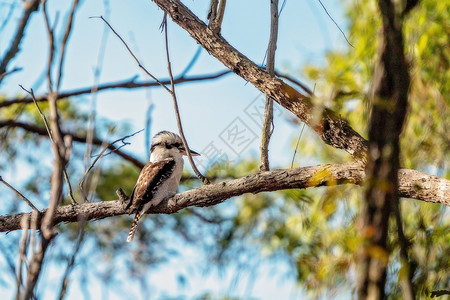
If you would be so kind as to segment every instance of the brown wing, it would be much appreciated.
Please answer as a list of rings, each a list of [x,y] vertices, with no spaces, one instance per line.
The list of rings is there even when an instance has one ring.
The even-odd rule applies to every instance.
[[[162,161],[153,163],[151,162],[147,163],[142,170],[139,176],[131,197],[128,207],[131,207],[131,212],[135,213],[139,211],[147,203],[152,199],[154,194],[159,186],[163,183],[165,179],[169,178],[172,174],[175,168],[175,159],[167,159]]]

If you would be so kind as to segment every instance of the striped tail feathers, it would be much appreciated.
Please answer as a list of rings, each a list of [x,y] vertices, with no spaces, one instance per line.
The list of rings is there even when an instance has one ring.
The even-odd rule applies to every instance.
[[[132,224],[127,238],[127,242],[131,242],[133,240],[137,227],[139,221],[142,215],[143,215],[143,211],[141,210],[139,211],[137,211],[137,212],[134,219]]]

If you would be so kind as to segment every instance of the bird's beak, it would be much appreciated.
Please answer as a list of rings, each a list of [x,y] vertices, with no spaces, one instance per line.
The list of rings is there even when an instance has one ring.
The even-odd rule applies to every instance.
[[[194,156],[199,156],[201,155],[197,152],[192,150],[190,150],[191,155]],[[187,153],[185,149],[184,148],[180,148],[180,152],[182,155],[186,155],[187,157]]]

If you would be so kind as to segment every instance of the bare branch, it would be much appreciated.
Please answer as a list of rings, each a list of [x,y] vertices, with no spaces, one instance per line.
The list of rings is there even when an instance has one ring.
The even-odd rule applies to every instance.
[[[79,0],[74,0],[71,11],[69,17],[67,21],[65,32],[63,38],[61,42],[60,59],[58,69],[58,73],[56,86],[56,90],[59,91],[60,86],[61,82],[63,66],[65,55],[65,51],[67,43],[68,40],[71,32],[73,22],[73,18],[74,16],[79,3]]]
[[[167,91],[171,93],[170,89],[153,75],[141,64],[139,60],[134,54],[127,44],[123,39],[114,29],[102,16],[98,16],[90,18],[98,18],[102,20],[121,41],[124,45],[130,54],[134,59],[140,68],[149,76],[154,80],[162,87]]]
[[[260,171],[268,171],[269,167],[268,148],[271,135],[273,131],[273,99],[266,95],[265,110],[263,124],[262,129],[260,149]],[[271,6],[270,4],[271,17],[270,36],[268,45],[266,69],[270,76],[275,76],[275,53],[277,45],[278,27],[278,0],[270,0]]]
[[[81,219],[79,223],[79,228],[77,240],[75,246],[75,247],[65,269],[61,282],[60,290],[58,299],[60,300],[64,299],[65,296],[67,291],[67,287],[69,282],[69,276],[73,269],[75,262],[76,255],[77,255],[83,243],[85,235],[85,227],[86,221],[85,219]]]
[[[51,130],[50,131],[49,125],[45,116],[40,109],[39,105],[38,104],[35,100],[33,89],[29,91],[25,89],[22,85],[19,85],[22,89],[30,95],[44,123],[49,137],[53,148],[53,146],[58,144],[54,138],[54,137]],[[76,202],[73,196],[71,185],[67,173],[65,166],[63,166],[63,175],[65,180],[68,187],[68,194],[72,204],[75,204]],[[65,160],[66,153],[64,153],[63,159]],[[62,134],[60,130],[58,130],[61,135],[62,137]],[[63,145],[64,145],[64,141],[61,141]],[[58,152],[61,156],[63,155],[59,152]],[[55,130],[52,132],[56,132]]]
[[[3,78],[11,74],[22,70],[22,68],[15,68],[10,71],[6,72],[5,72],[1,74],[0,75],[0,83],[3,79]]]
[[[0,26],[0,34],[2,33],[6,26],[9,21],[11,21],[12,18],[11,18],[15,8],[16,4],[15,2],[11,2],[9,5],[9,9],[7,14],[2,23]]]
[[[212,32],[216,34],[220,34],[221,28],[222,23],[226,5],[226,0],[211,0],[210,9],[208,14],[208,18],[210,21],[208,25]]]
[[[358,163],[348,163],[344,164],[334,164],[263,172],[246,176],[241,178],[207,185],[178,194],[173,197],[150,209],[150,213],[157,213],[172,214],[184,208],[192,206],[202,207],[216,205],[232,197],[248,193],[254,193],[267,192],[286,189],[303,189],[311,187],[345,184],[361,184],[365,178],[365,168]],[[450,181],[436,176],[426,174],[413,170],[401,169],[399,173],[399,196],[434,203],[439,203],[450,207],[450,200],[447,196],[450,192]],[[122,193],[121,200],[107,201],[75,205],[68,205],[60,207],[55,211],[54,224],[65,222],[77,222],[81,216],[89,220],[96,220],[119,215],[128,214],[126,208],[128,197]],[[0,232],[6,232],[21,229],[20,220],[28,214],[21,213],[7,216],[0,216]],[[31,229],[39,227],[40,221],[34,227],[30,225]],[[41,213],[45,213],[44,209]]]
[[[313,96],[314,93],[303,83],[293,77],[286,74],[283,74],[276,71],[275,74],[278,77],[286,79],[291,82],[298,86],[306,92],[309,96]]]
[[[291,168],[293,168],[294,162],[298,147],[300,140],[302,136],[303,131],[305,127],[305,124],[303,124],[302,128],[298,137],[296,145],[292,159],[291,164]]]
[[[216,17],[217,13],[217,9],[219,0],[210,0],[210,7],[207,18],[207,19],[211,20],[209,22],[211,23]]]
[[[111,89],[130,89],[150,87],[157,87],[161,85],[155,81],[137,82],[134,79],[102,84],[98,85],[96,89],[93,87],[82,88],[74,90],[59,93],[56,99],[62,99],[81,95],[88,94]],[[231,73],[229,69],[212,74],[198,75],[186,77],[182,75],[174,78],[174,83],[175,85],[200,81],[206,81],[220,78]],[[17,98],[6,100],[0,102],[0,108],[16,104],[28,104],[34,101],[30,98],[25,98]],[[36,97],[36,102],[42,102],[48,100],[46,95]],[[165,85],[170,84],[170,79],[165,79],[160,81]]]
[[[85,197],[85,193],[83,192],[85,180],[86,180],[89,173],[99,159],[107,155],[104,155],[105,151],[115,144],[116,143],[120,141],[124,142],[127,138],[131,137],[143,131],[145,129],[142,129],[132,134],[116,140],[108,144],[105,141],[103,146],[102,144],[103,149],[100,153],[86,170],[81,180],[79,185],[80,189],[82,192],[83,197]]]
[[[47,132],[44,128],[29,124],[12,120],[0,121],[0,128],[5,127],[16,127],[38,134],[42,136],[47,136]],[[146,165],[139,160],[131,155],[119,150],[118,148],[111,144],[108,148],[112,152],[135,165],[137,167],[141,169]],[[71,136],[73,141],[77,142],[86,143],[87,141],[86,136],[79,136],[75,134],[68,132],[61,132],[65,136]],[[93,144],[97,146],[101,146],[109,143],[94,137]]]
[[[3,179],[1,175],[0,177],[0,182],[4,183],[6,186],[12,190],[21,198],[35,211],[38,212],[39,210],[34,206],[30,200],[29,200],[22,194],[12,186]]]
[[[354,47],[347,38],[347,37],[343,31],[340,27],[332,17],[329,13],[325,6],[324,5],[321,0],[318,0],[318,1],[324,10],[327,15],[335,25],[341,33],[348,44],[353,48],[355,48]]]
[[[100,77],[105,56],[105,52],[109,30],[105,27],[102,34],[102,37],[97,56],[97,62],[93,72],[94,74],[94,80],[93,85],[91,91],[92,95],[91,100],[91,107],[88,122],[86,138],[86,146],[84,155],[85,177],[88,173],[88,166],[91,160],[93,141],[95,134],[96,115],[97,111],[98,86],[100,81]],[[82,201],[89,201],[89,198],[85,191],[84,180],[84,176],[79,185],[82,197]],[[108,2],[104,0],[105,12],[108,17],[110,14],[110,10]],[[100,176],[100,167],[97,172],[94,173],[94,175]],[[95,162],[91,164],[92,167],[95,163]],[[106,144],[104,143],[102,147]],[[92,185],[89,186],[93,187]]]
[[[191,152],[183,131],[179,110],[177,100],[173,78],[170,59],[168,42],[167,23],[166,17],[164,23],[165,41],[166,57],[167,59],[168,71],[171,83],[171,94],[173,101],[176,118],[179,131],[181,137],[191,166],[194,172],[199,179],[205,184],[210,184],[209,180],[203,175],[201,173],[196,166],[192,158]]]
[[[193,169],[197,176],[201,179],[204,184],[209,183],[208,179],[202,175],[196,167],[192,159],[190,151],[183,132],[176,98],[176,95],[174,91],[174,84],[173,77],[170,64],[170,59],[168,50],[167,29],[167,23],[163,20],[162,26],[163,26],[165,30],[166,44],[166,56],[168,61],[168,65],[171,87],[170,89],[149,72],[140,62],[138,58],[134,54],[122,38],[104,18],[101,16],[94,18],[99,18],[104,21],[107,25],[113,32],[122,42],[125,46],[129,52],[138,64],[141,69],[161,86],[167,91],[171,94],[174,103],[178,126],[182,140],[187,152],[190,163]]]
[[[55,49],[54,42],[54,29],[50,24],[50,22],[47,10],[47,0],[43,0],[43,13],[49,41],[49,53],[47,65],[47,75],[48,87],[51,94],[53,91],[53,82],[51,74],[53,62],[54,62],[54,53]],[[56,20],[55,23],[56,25]]]
[[[32,0],[27,6],[20,21],[18,25],[16,34],[12,43],[9,49],[1,60],[0,67],[0,74],[4,74],[10,61],[14,58],[19,51],[19,46],[22,39],[24,35],[25,29],[27,25],[31,15],[33,12],[37,11],[39,4],[40,0]],[[5,76],[0,76],[0,83],[4,77]]]
[[[409,260],[408,255],[409,243],[405,235],[403,228],[401,213],[401,203],[402,202],[398,201],[397,205],[393,204],[394,216],[396,221],[397,229],[397,234],[400,246],[400,258],[401,268],[406,272],[401,276],[399,276],[400,285],[403,293],[403,298],[406,300],[410,300],[415,299],[415,295],[416,295],[412,281],[412,274],[414,274],[414,270],[410,270],[412,265]]]
[[[343,149],[349,153],[357,160],[364,162],[367,154],[367,141],[351,128],[349,124],[329,109],[318,105],[313,104],[312,100],[307,96],[303,95],[281,80],[272,76],[230,45],[226,40],[208,30],[206,25],[179,0],[152,0],[164,11],[168,13],[172,20],[188,32],[199,44],[231,70],[253,85],[266,95],[271,97],[282,106],[293,113],[301,120],[315,131],[325,143],[339,149]]]

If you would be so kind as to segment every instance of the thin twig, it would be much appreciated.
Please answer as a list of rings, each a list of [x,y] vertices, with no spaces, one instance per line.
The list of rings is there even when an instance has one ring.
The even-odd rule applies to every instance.
[[[111,151],[107,153],[102,155],[103,150],[100,154],[97,155],[94,155],[91,157],[106,156],[114,152],[115,152],[125,146],[130,144],[129,142],[125,142],[126,139],[135,135],[146,129],[144,128],[132,134],[116,140],[110,143],[106,146],[106,148],[111,149],[114,143],[115,144],[117,142],[122,141],[123,145],[121,145],[121,146],[111,150]],[[107,144],[104,142],[103,142],[103,143]]]
[[[124,142],[124,140],[137,134],[143,131],[145,129],[142,129],[132,134],[116,140],[108,144],[102,145],[103,146],[103,150],[97,155],[95,159],[92,163],[86,170],[79,185],[80,189],[81,190],[83,195],[85,195],[83,191],[84,189],[84,183],[89,173],[94,166],[98,160],[107,155],[103,155],[106,150],[110,148],[110,146],[111,146],[117,142],[121,141]],[[88,199],[83,199],[86,200]]]
[[[0,36],[1,34],[5,28],[8,22],[11,21],[12,18],[11,18],[14,11],[15,7],[17,4],[18,3],[12,2],[9,5],[9,9],[7,14],[5,18],[0,26]]]
[[[5,127],[18,127],[30,132],[35,133],[39,135],[48,137],[48,133],[44,128],[26,123],[17,121],[9,120],[4,121],[0,120],[0,128]],[[120,150],[114,146],[110,146],[109,149],[114,153],[126,160],[130,162],[137,167],[142,169],[145,164],[135,157]],[[86,143],[86,136],[79,136],[69,132],[61,132],[65,136],[70,135],[73,141],[82,143]],[[93,144],[97,146],[102,146],[105,142],[97,138],[94,137]]]
[[[85,234],[85,228],[86,220],[84,217],[79,223],[79,230],[76,244],[72,254],[68,262],[63,276],[61,282],[60,290],[58,299],[60,300],[64,299],[65,294],[66,295],[68,283],[69,283],[68,278],[73,269],[75,262],[76,255],[77,255],[79,251],[84,240]]]
[[[318,1],[324,10],[325,12],[332,21],[335,24],[339,31],[340,31],[347,42],[353,49],[355,47],[350,43],[345,34],[338,24],[336,22],[331,16],[328,11],[324,5],[321,1],[322,0],[318,0]]]
[[[201,53],[203,49],[201,46],[198,46],[198,47],[194,55],[191,60],[185,68],[181,73],[179,77],[184,77],[190,70],[193,67],[200,56]]]
[[[22,268],[23,270],[23,263],[25,263],[25,267],[26,267],[28,272],[28,267],[29,263],[27,258],[27,254],[26,254],[28,238],[29,220],[31,216],[27,215],[21,220],[22,234],[21,239],[19,245],[19,249],[18,262],[16,280],[17,287],[16,292],[17,296],[15,297],[18,298],[23,285],[22,280],[23,282]]]
[[[177,103],[176,99],[176,95],[174,91],[174,81],[170,65],[170,61],[168,49],[167,30],[167,23],[163,29],[165,29],[166,41],[166,53],[168,64],[170,79],[172,89],[170,89],[149,72],[140,62],[138,58],[134,54],[123,39],[103,17],[99,16],[100,17],[90,17],[93,18],[99,18],[104,21],[113,32],[122,42],[125,46],[129,52],[138,64],[141,69],[167,91],[170,93],[174,101],[175,110],[177,119],[178,128],[185,147],[188,155],[188,159],[194,172],[204,184],[208,184],[209,180],[204,176],[200,172],[197,168],[194,163],[187,143],[183,132]]]
[[[275,70],[275,75],[281,78],[287,79],[289,81],[295,84],[304,90],[309,96],[313,96],[314,94],[307,86],[298,80],[293,77],[286,74],[282,74],[276,71]]]
[[[218,221],[215,217],[215,219],[211,219],[204,216],[200,213],[194,209],[192,208],[186,208],[185,210],[197,217],[201,220],[206,223],[218,225],[220,226],[222,222],[220,219]]]
[[[175,87],[171,67],[170,57],[169,52],[168,39],[167,20],[164,27],[165,37],[165,41],[166,55],[168,67],[169,76],[171,81],[171,93],[173,101],[175,112],[178,127],[180,135],[182,139],[189,161],[194,172],[201,181],[205,184],[210,184],[209,180],[203,175],[201,173],[197,168],[192,158],[192,155],[183,131],[179,110],[175,91]]]
[[[409,243],[404,233],[401,215],[401,204],[400,199],[393,204],[393,208],[397,226],[397,232],[400,245],[400,258],[402,269],[406,271],[406,272],[403,276],[399,276],[400,285],[403,293],[403,299],[408,300],[415,300],[415,293],[411,275],[411,274],[415,273],[411,269],[411,265],[409,261],[408,254]]]
[[[287,0],[284,0],[279,11],[278,15],[280,16],[284,9],[286,4]]]
[[[61,42],[60,59],[58,69],[58,74],[57,79],[56,90],[59,91],[62,76],[62,72],[65,55],[66,46],[71,32],[73,21],[74,16],[78,5],[79,4],[79,0],[74,0],[71,11],[69,17],[67,21],[65,32],[63,38]]]
[[[298,147],[303,131],[305,127],[305,126],[304,122],[303,125],[297,141],[294,153],[292,158],[291,167],[292,169],[293,167],[294,161],[297,151]]]
[[[49,17],[47,11],[47,2],[48,1],[44,0],[42,5],[43,9],[43,13],[46,27],[49,40],[49,54],[47,66],[47,75],[48,87],[51,94],[53,91],[53,82],[51,74],[53,62],[54,62],[54,49],[55,51],[54,42],[54,28],[51,27]],[[56,25],[56,20],[55,23]]]
[[[16,72],[21,71],[24,69],[22,68],[15,68],[10,71],[5,72],[1,74],[0,75],[0,83],[3,79],[3,78],[11,74]]]
[[[30,89],[30,91],[26,90],[22,85],[19,85],[19,87],[29,94],[33,100],[34,103],[45,125],[48,135],[50,139],[53,144],[57,145],[57,144],[49,127],[49,125],[45,116],[41,110],[35,98],[34,94],[33,89]],[[77,203],[73,196],[72,188],[70,182],[65,166],[63,166],[63,175],[65,180],[68,187],[68,194],[72,204],[76,204]]]
[[[263,123],[261,139],[260,152],[260,165],[259,167],[260,171],[267,171],[270,169],[269,167],[268,148],[273,129],[273,99],[267,96],[266,97],[264,119]],[[270,8],[271,14],[271,26],[270,35],[267,52],[267,59],[266,70],[271,76],[275,76],[275,72],[274,68],[275,62],[275,54],[277,42],[278,30],[278,0],[271,0],[271,4]]]
[[[12,186],[3,179],[1,175],[0,178],[0,182],[1,182],[6,185],[6,186],[12,190],[21,198],[35,211],[39,213],[39,210],[34,206],[30,200],[29,200],[22,194]]]
[[[31,14],[37,10],[39,5],[40,0],[32,0],[24,11],[23,15],[21,19],[17,28],[17,31],[10,47],[1,60],[0,67],[0,74],[4,74],[10,61],[14,58],[19,51],[19,47],[20,43],[23,38],[25,30],[30,19]],[[3,78],[5,77],[0,77],[0,83]]]
[[[134,59],[140,68],[149,76],[170,93],[171,93],[171,91],[165,84],[160,81],[153,75],[141,64],[139,60],[134,54],[127,44],[123,39],[114,29],[103,17],[104,16],[93,16],[89,18],[98,18],[102,20],[121,41],[124,45],[130,54]]]
[[[133,78],[126,80],[101,84],[96,89],[93,87],[82,88],[58,93],[57,98],[58,100],[86,94],[91,94],[100,91],[111,89],[128,89],[152,87],[157,87],[161,86],[158,82],[150,81],[136,82],[135,76]],[[210,74],[205,74],[186,77],[180,75],[174,78],[174,84],[188,83],[193,82],[217,79],[231,73],[231,70],[224,70],[219,72]],[[0,102],[0,108],[18,104],[30,104],[34,101],[30,98],[22,98],[14,98]],[[35,98],[37,102],[42,102],[47,101],[47,97],[46,95]],[[159,80],[165,85],[170,83],[170,79]]]
[[[103,31],[102,37],[100,45],[97,56],[97,61],[96,66],[94,70],[94,82],[91,91],[92,96],[91,101],[91,109],[88,122],[88,127],[86,137],[86,147],[84,155],[84,161],[85,171],[87,171],[89,165],[91,160],[92,150],[95,133],[96,108],[97,104],[98,94],[98,90],[102,68],[105,56],[105,52],[109,31],[106,26]],[[84,181],[84,176],[79,185],[83,201],[87,200],[89,196],[85,193],[85,189],[83,181]],[[110,11],[109,4],[105,0],[104,4],[106,16],[110,16]]]
[[[19,85],[19,87],[30,95],[40,115],[43,120],[44,124],[50,139],[52,143],[56,143],[55,142],[51,133],[47,120],[45,116],[41,110],[39,106],[35,100],[34,92],[32,88],[31,87],[30,91],[26,90],[22,85]]]

